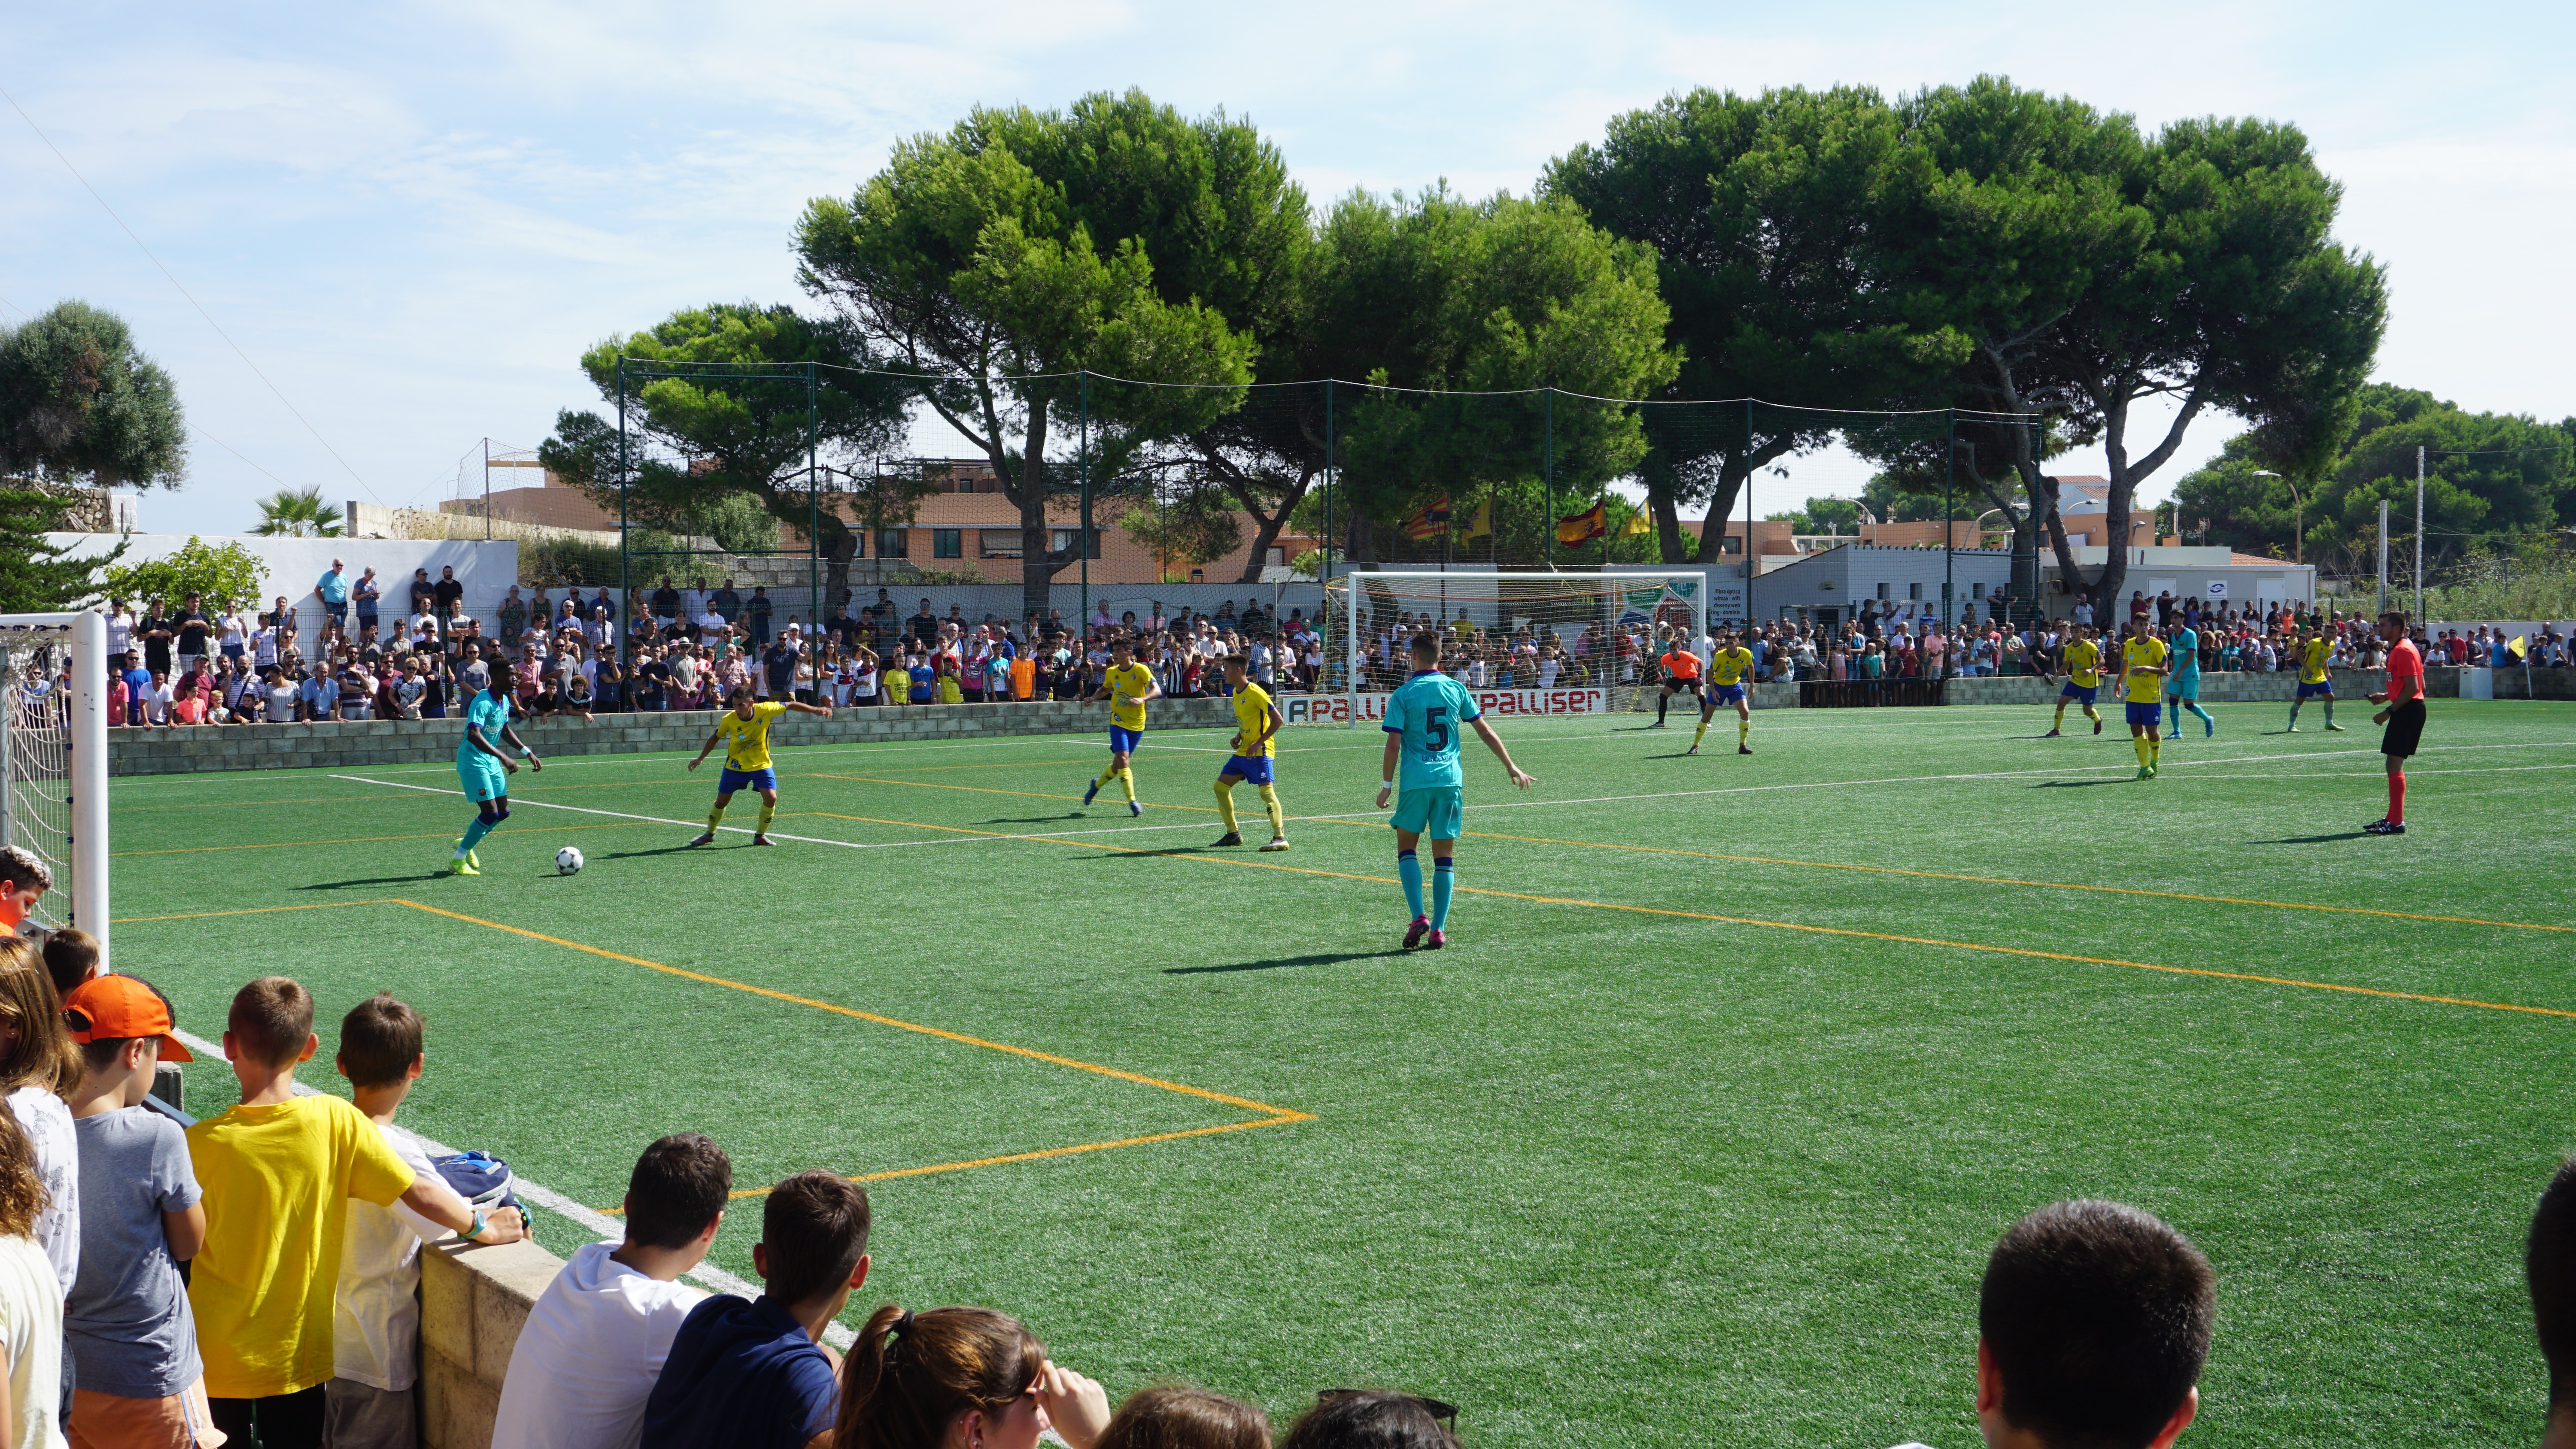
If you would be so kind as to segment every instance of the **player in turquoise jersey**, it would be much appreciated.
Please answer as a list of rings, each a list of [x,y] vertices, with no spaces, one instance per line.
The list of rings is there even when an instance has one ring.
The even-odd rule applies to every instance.
[[[455,847],[450,869],[456,875],[479,875],[475,844],[508,817],[507,776],[518,768],[500,746],[517,749],[533,770],[542,770],[543,762],[515,733],[510,724],[510,702],[499,685],[490,683],[487,672],[478,668],[465,671],[464,680],[475,692],[466,706],[464,735],[457,752],[456,765],[466,796],[478,805],[478,815]]]
[[[2200,682],[2199,639],[2195,630],[2185,626],[2175,630],[2170,641],[2174,669],[2167,683],[2167,703],[2172,713],[2169,735],[2178,738],[2182,713],[2186,708],[2204,724],[2204,738],[2214,736],[2214,720],[2199,704],[2197,694]]]
[[[1459,726],[1470,726],[1501,762],[1515,785],[1526,790],[1535,780],[1517,767],[1503,743],[1484,720],[1474,697],[1458,682],[1439,672],[1440,635],[1425,631],[1410,642],[1414,673],[1390,698],[1382,727],[1387,736],[1377,806],[1383,810],[1393,795],[1397,803],[1390,823],[1397,833],[1399,874],[1412,918],[1402,945],[1442,948],[1454,885],[1454,847],[1463,823],[1463,784]],[[1426,833],[1431,837],[1435,863],[1431,909],[1426,914],[1417,845]]]

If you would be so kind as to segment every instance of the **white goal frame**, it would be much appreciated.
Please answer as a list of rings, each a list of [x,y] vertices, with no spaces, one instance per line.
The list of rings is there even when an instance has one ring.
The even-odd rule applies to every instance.
[[[1420,584],[1435,590],[1448,583],[1483,587],[1486,597],[1500,596],[1500,584],[1543,585],[1550,583],[1580,583],[1594,590],[1605,603],[1647,585],[1662,585],[1688,602],[1693,642],[1708,635],[1709,571],[1701,569],[1582,572],[1508,571],[1468,571],[1433,569],[1346,570],[1325,584],[1325,600],[1330,605],[1336,584],[1342,585],[1344,646],[1342,692],[1347,713],[1344,726],[1356,729],[1360,723],[1360,682],[1357,661],[1362,657],[1359,600],[1364,596],[1368,581],[1402,581],[1418,597]],[[1603,618],[1591,622],[1615,628],[1616,611],[1605,610]],[[1687,589],[1670,588],[1678,580],[1691,581]],[[1445,600],[1439,613],[1448,612]]]
[[[102,972],[110,969],[107,699],[107,623],[97,610],[53,613],[0,614],[0,641],[12,645],[66,645],[73,688],[63,720],[67,744],[66,800],[69,824],[70,909],[63,921],[97,938]],[[14,735],[25,723],[22,679],[11,677],[0,692],[0,770],[0,844],[15,843],[22,794],[29,784],[17,775]]]

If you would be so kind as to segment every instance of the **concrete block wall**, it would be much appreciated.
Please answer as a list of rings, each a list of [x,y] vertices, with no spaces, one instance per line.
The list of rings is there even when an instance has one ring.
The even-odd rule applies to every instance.
[[[109,736],[112,775],[151,775],[230,770],[309,768],[364,768],[433,763],[452,758],[463,727],[458,719],[431,721],[336,721],[301,724],[112,729]],[[1106,705],[1044,702],[1021,704],[972,704],[840,709],[830,721],[800,717],[781,726],[774,739],[784,749],[820,744],[1106,732]],[[697,749],[716,719],[712,711],[600,715],[593,720],[554,718],[522,724],[517,732],[544,757]],[[1148,707],[1155,728],[1232,728],[1231,703],[1210,698],[1161,700]]]
[[[2004,704],[2021,705],[2054,703],[2063,681],[2030,676],[1981,678],[1953,678],[1946,683],[1945,701],[1950,704]],[[2235,672],[2203,672],[2199,698],[2205,702],[2287,702],[2296,696],[2296,672],[2269,673]],[[2384,670],[2331,670],[2338,699],[2361,702],[2369,692],[2385,688]],[[2427,693],[2437,697],[2456,697],[2458,689],[2457,669],[2427,670]],[[2107,682],[2099,698],[2102,704],[2117,704],[2115,689]]]
[[[534,1303],[562,1266],[562,1260],[530,1240],[502,1246],[480,1247],[452,1244],[422,1250],[420,1405],[423,1449],[489,1449],[503,1382],[514,1347]]]

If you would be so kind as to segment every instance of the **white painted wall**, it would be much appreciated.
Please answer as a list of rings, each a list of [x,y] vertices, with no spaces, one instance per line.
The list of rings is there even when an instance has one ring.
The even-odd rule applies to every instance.
[[[257,535],[203,535],[207,544],[237,543],[261,562],[264,576],[257,604],[265,610],[280,593],[288,597],[308,639],[318,630],[323,612],[313,595],[316,583],[336,558],[345,562],[352,585],[364,569],[374,567],[385,593],[388,617],[406,606],[413,569],[425,567],[434,581],[443,567],[453,567],[465,588],[465,607],[489,627],[498,604],[516,581],[519,545],[514,541],[464,541],[282,538]],[[128,546],[121,563],[144,561],[176,553],[190,541],[191,535],[133,534],[122,537]],[[50,543],[71,548],[76,557],[103,557],[121,540],[117,534],[47,534]],[[132,601],[139,614],[144,601]]]

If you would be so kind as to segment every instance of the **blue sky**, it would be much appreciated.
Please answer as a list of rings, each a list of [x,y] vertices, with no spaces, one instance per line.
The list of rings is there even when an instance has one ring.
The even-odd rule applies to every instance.
[[[2576,121],[2565,76],[2576,24],[2569,7],[2177,3],[2153,7],[1876,4],[1315,4],[1228,7],[1076,0],[926,7],[449,0],[436,6],[22,6],[0,11],[0,83],[286,397],[290,411],[124,233],[15,111],[0,105],[0,319],[76,296],[120,312],[177,379],[197,433],[186,487],[143,501],[147,529],[239,532],[281,482],[391,504],[444,498],[482,437],[532,447],[560,408],[596,401],[574,363],[585,346],[702,300],[794,300],[788,229],[808,197],[851,190],[904,134],[946,127],[976,103],[1055,106],[1093,89],[1136,86],[1191,113],[1222,107],[1259,124],[1319,200],[1355,187],[1525,191],[1547,159],[1675,89],[1852,82],[1901,91],[1991,71],[2159,123],[2182,115],[2251,113],[2298,122],[2348,191],[2339,234],[2390,264],[2395,313],[2378,374],[2481,408],[2576,414],[2566,340],[2576,329],[2576,285],[2564,260],[2576,228]],[[1823,459],[1756,495],[1763,511],[1857,482]],[[2231,431],[2223,419],[2196,426],[2178,462],[2205,458]]]

